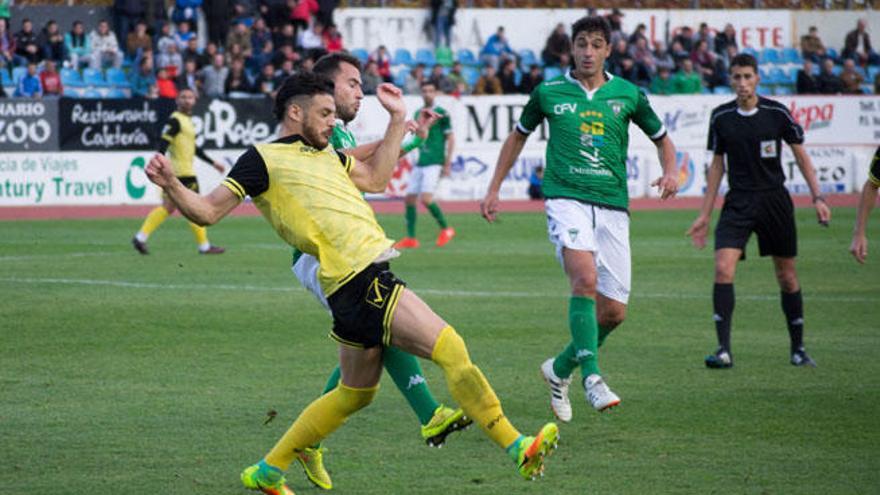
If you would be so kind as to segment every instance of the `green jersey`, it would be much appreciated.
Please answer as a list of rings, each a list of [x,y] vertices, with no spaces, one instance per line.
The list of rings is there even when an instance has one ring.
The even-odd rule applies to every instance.
[[[629,122],[633,122],[653,140],[661,139],[667,131],[651,107],[646,96],[638,87],[622,78],[607,75],[608,80],[596,90],[589,91],[568,73],[538,85],[532,93],[522,113],[517,128],[522,134],[530,134],[546,118],[549,125],[549,139],[546,149],[546,162],[542,188],[545,198],[568,198],[625,211],[628,206],[628,195],[626,161],[629,136],[628,132]]]
[[[337,120],[336,124],[334,127],[333,132],[329,140],[330,145],[337,150],[356,148],[357,144],[354,135],[352,134],[341,120]]]
[[[441,116],[430,129],[428,135],[419,148],[419,157],[417,166],[421,167],[435,165],[443,165],[446,160],[446,138],[448,134],[452,132],[450,117],[447,111],[440,107],[435,106],[432,110],[441,115]],[[418,120],[421,109],[415,112],[414,119]]]

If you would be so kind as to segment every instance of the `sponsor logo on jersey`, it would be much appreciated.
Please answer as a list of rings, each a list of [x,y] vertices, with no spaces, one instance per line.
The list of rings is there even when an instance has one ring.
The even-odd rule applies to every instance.
[[[561,115],[567,113],[576,113],[577,103],[561,103],[554,105],[553,110],[555,115]]]

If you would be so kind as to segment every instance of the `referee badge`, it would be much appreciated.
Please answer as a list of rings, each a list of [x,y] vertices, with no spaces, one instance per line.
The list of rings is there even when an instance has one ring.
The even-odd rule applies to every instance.
[[[761,141],[760,145],[761,149],[761,158],[774,158],[778,156],[777,146],[777,142],[774,140],[770,140],[766,141]]]

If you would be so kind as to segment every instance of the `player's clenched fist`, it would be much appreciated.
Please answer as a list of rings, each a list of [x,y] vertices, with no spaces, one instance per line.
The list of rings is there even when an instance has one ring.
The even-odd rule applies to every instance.
[[[147,176],[151,182],[161,187],[166,187],[176,178],[170,163],[167,157],[161,154],[155,154],[151,159],[145,170]]]

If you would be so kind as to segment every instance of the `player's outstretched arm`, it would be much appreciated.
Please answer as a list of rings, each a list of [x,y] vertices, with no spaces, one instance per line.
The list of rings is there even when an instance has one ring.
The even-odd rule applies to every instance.
[[[156,154],[150,161],[145,170],[148,177],[153,183],[161,187],[185,217],[197,224],[203,226],[212,225],[224,217],[240,203],[240,199],[224,186],[219,186],[206,196],[202,196],[184,186],[174,174],[170,162],[164,155]]]
[[[878,194],[878,187],[869,179],[864,183],[857,210],[857,216],[853,233],[852,242],[849,251],[859,263],[865,263],[868,252],[868,244],[866,232],[868,218],[873,207],[876,202]]]
[[[400,89],[391,84],[383,83],[377,89],[377,95],[380,102],[390,115],[390,120],[384,136],[369,160],[365,161],[356,160],[351,172],[351,179],[361,191],[378,193],[384,191],[391,178],[399,156],[401,143],[406,131],[405,122],[405,106]]]
[[[692,238],[692,242],[694,246],[700,249],[705,248],[711,216],[717,194],[720,187],[720,183],[724,173],[724,160],[723,155],[715,154],[709,168],[707,175],[707,185],[706,190],[698,216],[687,231],[686,234]]]
[[[528,137],[527,135],[515,130],[510,133],[505,141],[500,151],[495,170],[488,189],[483,201],[481,203],[481,214],[490,223],[496,219],[499,205],[499,193],[501,185],[520,154]]]
[[[663,138],[655,142],[658,150],[658,156],[663,169],[663,175],[651,183],[651,187],[657,187],[661,196],[661,200],[665,200],[673,197],[677,194],[678,188],[678,180],[675,159],[676,153],[674,145],[667,133]]]
[[[816,211],[818,222],[824,226],[828,226],[831,219],[831,211],[822,195],[811,159],[801,144],[790,144],[793,153],[797,164],[811,192]]]
[[[420,145],[427,136],[431,126],[440,118],[440,114],[424,108],[420,114],[419,119],[415,121],[411,120],[406,122],[406,132],[414,135],[413,139],[404,143],[400,150],[399,157],[402,157]],[[382,143],[382,139],[373,142],[343,150],[344,153],[351,156],[357,160],[365,162],[371,160],[377,148]]]

